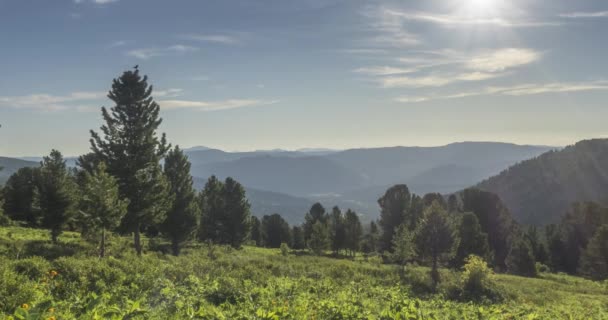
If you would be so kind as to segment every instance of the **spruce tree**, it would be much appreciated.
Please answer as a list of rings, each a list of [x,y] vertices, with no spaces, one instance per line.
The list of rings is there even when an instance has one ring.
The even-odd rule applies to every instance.
[[[525,237],[519,235],[513,242],[506,260],[507,271],[512,274],[529,277],[535,277],[537,274],[535,260],[533,252],[529,242]]]
[[[69,174],[65,162],[61,153],[56,150],[52,150],[49,156],[44,157],[41,165],[34,195],[34,206],[40,210],[42,217],[42,226],[51,230],[52,243],[57,243],[58,237],[62,232],[64,227],[73,217],[76,211],[77,188],[73,178]]]
[[[107,97],[116,104],[109,110],[102,106],[102,115],[105,123],[101,128],[102,136],[91,130],[91,142],[92,150],[98,160],[106,163],[110,174],[117,178],[121,197],[129,200],[128,211],[122,222],[123,230],[134,233],[134,244],[137,254],[141,255],[142,249],[140,238],[141,229],[147,226],[154,225],[163,220],[169,204],[167,200],[168,186],[160,167],[160,161],[169,149],[164,133],[159,139],[156,132],[162,121],[159,115],[160,107],[154,100],[152,96],[152,86],[148,85],[147,76],[140,76],[138,68],[132,71],[126,71],[118,78],[113,80],[112,88]]]
[[[348,209],[345,215],[344,221],[345,231],[345,248],[349,250],[352,257],[360,249],[360,243],[363,232],[361,223],[357,214],[353,210]]]
[[[344,216],[341,211],[339,207],[335,206],[332,210],[329,218],[330,238],[331,248],[334,254],[334,255],[338,255],[340,250],[344,248],[345,244],[345,233]]]
[[[166,155],[164,166],[164,172],[169,184],[170,193],[172,197],[171,205],[166,217],[160,227],[161,231],[170,239],[172,246],[172,252],[175,256],[179,255],[182,243],[189,239],[197,228],[200,212],[196,199],[196,192],[193,187],[193,181],[190,172],[191,165],[186,155],[177,146]]]
[[[392,241],[395,233],[398,227],[405,223],[410,230],[414,230],[422,214],[423,203],[421,198],[415,195],[412,195],[406,185],[395,185],[387,190],[385,194],[377,201],[381,209],[379,224],[382,228],[382,234],[380,244],[382,250],[392,251]]]
[[[99,257],[105,257],[106,232],[116,228],[127,211],[128,201],[120,198],[117,180],[108,174],[104,163],[100,163],[92,172],[84,171],[83,176],[83,182],[81,187],[82,193],[79,204],[81,215],[80,221],[84,225],[83,229],[90,230],[98,230],[101,232],[99,250]]]
[[[326,224],[328,219],[325,208],[321,204],[317,202],[311,206],[310,210],[305,216],[305,221],[303,225],[304,237],[307,244],[312,236],[313,226],[319,220],[322,224]]]
[[[261,247],[262,245],[262,236],[261,223],[259,219],[255,216],[251,215],[251,229],[249,237],[250,240],[254,242],[256,246]]]
[[[308,245],[311,250],[317,255],[322,255],[325,250],[329,247],[330,242],[329,229],[327,224],[320,220],[314,223],[312,227],[312,231],[310,239]]]
[[[247,238],[250,230],[250,205],[247,199],[244,187],[234,179],[228,177],[225,181],[223,191],[224,214],[221,219],[221,225],[220,229],[222,233],[222,243],[228,244],[235,248],[240,248]]]
[[[305,242],[303,230],[301,226],[293,226],[291,231],[292,237],[292,239],[291,248],[297,250],[301,250],[306,248],[306,242]]]
[[[605,224],[598,228],[594,236],[592,237],[583,253],[581,260],[581,273],[586,276],[595,280],[604,280],[608,279],[608,224]]]
[[[378,251],[378,244],[380,237],[379,231],[377,225],[374,221],[371,221],[370,224],[368,232],[364,237],[363,248],[362,248],[365,253],[373,253]]]
[[[263,243],[264,247],[275,248],[279,248],[282,243],[291,244],[291,231],[289,225],[280,215],[275,213],[271,215],[265,215],[262,219],[262,227]]]
[[[214,243],[221,243],[220,238],[222,225],[222,221],[224,213],[224,201],[223,194],[224,184],[215,176],[211,176],[207,181],[203,189],[200,193],[198,199],[201,210],[201,219],[198,232],[198,239],[201,241],[208,241]]]
[[[464,213],[461,218],[457,229],[458,243],[453,261],[454,266],[459,268],[463,266],[470,255],[475,255],[482,258],[487,261],[490,255],[488,240],[488,235],[482,231],[477,216],[473,213]]]
[[[39,227],[41,223],[41,218],[39,210],[35,210],[33,206],[34,195],[37,184],[36,180],[39,175],[39,168],[25,167],[20,169],[12,175],[8,179],[3,190],[4,202],[4,210],[6,215],[13,220],[25,222],[29,227]]]
[[[430,206],[425,209],[423,217],[415,232],[414,241],[418,252],[423,258],[427,258],[431,260],[432,267],[431,272],[431,278],[435,288],[440,279],[438,269],[440,261],[450,252],[454,242],[453,232],[448,221],[447,213],[438,202],[433,202]]]

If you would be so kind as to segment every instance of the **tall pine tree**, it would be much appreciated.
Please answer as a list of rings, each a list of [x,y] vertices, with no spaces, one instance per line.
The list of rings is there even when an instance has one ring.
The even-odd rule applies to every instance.
[[[172,252],[175,256],[179,255],[182,243],[189,239],[197,228],[197,225],[200,213],[196,199],[196,192],[193,187],[193,181],[190,172],[191,165],[186,155],[177,146],[169,152],[165,159],[164,168],[164,172],[169,184],[172,197],[171,206],[164,221],[160,226],[161,231],[170,239],[172,246]]]
[[[126,71],[118,78],[113,80],[112,88],[107,96],[116,104],[109,111],[102,106],[102,115],[105,123],[101,128],[102,136],[92,130],[91,147],[98,160],[106,163],[110,174],[117,178],[121,197],[129,200],[128,211],[122,222],[123,229],[134,234],[134,245],[138,255],[141,255],[142,249],[140,238],[140,230],[146,226],[153,225],[163,220],[169,204],[167,200],[168,186],[165,180],[160,167],[160,161],[169,149],[164,133],[159,139],[156,132],[162,121],[159,115],[160,107],[154,100],[152,96],[152,86],[148,85],[147,76],[140,76],[138,68],[132,71]]]

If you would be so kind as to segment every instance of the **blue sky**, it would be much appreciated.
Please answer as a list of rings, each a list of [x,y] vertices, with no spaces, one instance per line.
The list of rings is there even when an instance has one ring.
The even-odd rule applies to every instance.
[[[585,138],[608,136],[606,99],[608,95],[608,2],[600,0],[427,0],[423,1],[289,0],[0,0],[0,155],[20,156],[45,154],[54,147],[71,156],[88,151],[89,130],[101,126],[100,106],[112,106],[105,96],[113,78],[138,63],[155,88],[154,96],[161,106],[164,122],[161,128],[171,141],[184,147],[202,145],[231,150],[316,147],[339,148],[409,145],[439,145],[457,141],[503,141],[524,144],[566,145]]]

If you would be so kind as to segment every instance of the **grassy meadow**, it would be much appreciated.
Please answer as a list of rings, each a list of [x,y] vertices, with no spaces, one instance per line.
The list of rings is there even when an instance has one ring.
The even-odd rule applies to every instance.
[[[427,268],[414,266],[402,267],[382,263],[380,258],[358,256],[354,258],[316,257],[305,253],[245,246],[241,251],[222,246],[194,245],[186,247],[179,257],[166,254],[167,244],[145,239],[146,253],[140,258],[134,254],[129,239],[115,236],[109,240],[108,257],[99,260],[96,246],[81,238],[80,234],[67,232],[62,235],[59,244],[53,245],[48,239],[48,231],[15,227],[0,228],[0,319],[520,319],[608,319],[608,284],[561,274],[541,273],[537,279],[498,274],[491,277],[501,295],[496,301],[459,301],[450,297],[460,285],[462,273],[441,269],[442,281],[437,291],[432,292]]]

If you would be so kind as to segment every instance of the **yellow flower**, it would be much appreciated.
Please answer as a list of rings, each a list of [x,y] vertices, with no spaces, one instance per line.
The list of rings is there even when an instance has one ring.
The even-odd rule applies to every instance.
[[[21,305],[22,310],[23,309],[27,309],[25,310],[29,309],[29,305],[25,303]]]
[[[52,277],[54,277],[58,275],[58,272],[54,270],[50,271],[51,278]]]
[[[48,309],[49,314],[50,313],[54,313],[55,309],[56,308],[52,308],[52,307]]]
[[[48,320],[55,320],[57,319],[53,316],[52,316],[47,319]]]

